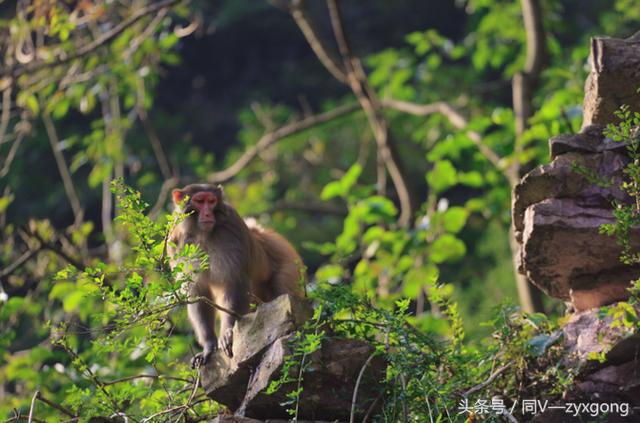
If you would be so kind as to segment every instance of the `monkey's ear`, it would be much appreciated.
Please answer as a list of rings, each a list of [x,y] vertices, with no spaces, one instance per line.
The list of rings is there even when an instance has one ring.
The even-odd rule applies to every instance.
[[[182,190],[178,189],[174,189],[172,192],[172,196],[174,204],[178,205],[180,203],[184,200],[185,196],[185,192]]]

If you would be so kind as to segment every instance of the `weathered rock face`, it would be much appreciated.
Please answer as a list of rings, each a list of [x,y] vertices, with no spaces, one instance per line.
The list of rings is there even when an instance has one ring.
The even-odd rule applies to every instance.
[[[583,127],[594,124],[604,125],[614,121],[614,112],[624,105],[630,106],[631,110],[640,110],[640,94],[636,92],[640,84],[640,31],[633,36],[625,40],[599,37],[592,39],[591,48],[591,58],[592,70],[585,83],[584,115]]]
[[[624,145],[603,137],[600,127],[588,127],[578,135],[554,137],[550,141],[552,160],[550,164],[538,167],[525,176],[514,191],[513,218],[516,237],[522,246],[520,257],[520,270],[535,284],[549,295],[572,303],[577,310],[585,310],[627,298],[629,281],[639,274],[639,267],[623,265],[620,261],[621,248],[613,237],[600,234],[599,229],[602,224],[615,222],[612,211],[614,201],[622,203],[632,201],[620,188],[623,178],[623,170],[629,162]]]
[[[640,83],[640,33],[627,40],[597,38],[592,41],[591,57],[593,69],[585,85],[584,126],[581,134],[556,137],[550,140],[551,163],[538,167],[525,176],[514,190],[513,221],[516,238],[521,245],[519,270],[549,295],[572,303],[574,312],[562,326],[563,343],[565,350],[564,364],[576,371],[575,383],[563,397],[564,406],[572,402],[586,408],[574,416],[561,405],[536,416],[532,421],[542,423],[579,422],[593,420],[612,422],[640,422],[640,336],[635,328],[617,324],[611,316],[603,316],[599,307],[627,299],[630,282],[640,277],[640,267],[623,265],[620,261],[621,248],[614,238],[601,234],[599,229],[602,224],[614,223],[613,203],[629,203],[633,200],[620,188],[629,159],[625,144],[615,142],[603,136],[602,130],[606,124],[617,121],[613,113],[623,105],[628,105],[633,110],[640,110],[640,95],[636,91]],[[640,248],[640,233],[631,230],[632,249]]]
[[[587,311],[573,314],[562,329],[566,354],[565,363],[578,371],[573,389],[566,395],[561,404],[565,406],[569,403],[578,403],[591,408],[582,409],[580,416],[574,416],[565,409],[554,410],[550,409],[537,416],[531,421],[538,423],[557,423],[590,421],[589,416],[595,421],[618,422],[635,422],[640,421],[637,408],[640,404],[640,339],[634,328],[611,324],[615,320],[611,317],[602,317],[598,308]],[[602,354],[605,361],[594,360],[591,354]],[[597,416],[594,411],[598,407]]]
[[[263,420],[289,418],[286,394],[298,388],[299,365],[289,369],[289,377],[295,381],[284,385],[275,393],[267,394],[267,389],[271,382],[280,378],[286,361],[291,352],[292,333],[301,327],[311,315],[312,309],[306,301],[285,295],[259,306],[256,311],[238,320],[234,330],[233,358],[229,358],[221,351],[216,352],[210,362],[201,371],[202,385],[210,398],[227,406],[237,416],[243,416],[239,421],[220,417],[220,422],[234,421],[252,423],[254,418]],[[305,358],[305,367],[301,381],[302,393],[299,403],[298,418],[310,420],[349,421],[356,384],[358,389],[353,407],[355,416],[360,420],[377,406],[382,393],[381,381],[384,376],[385,364],[381,358],[373,357],[373,347],[362,341],[332,338],[326,338],[320,349]],[[357,380],[362,369],[362,375],[359,385]]]

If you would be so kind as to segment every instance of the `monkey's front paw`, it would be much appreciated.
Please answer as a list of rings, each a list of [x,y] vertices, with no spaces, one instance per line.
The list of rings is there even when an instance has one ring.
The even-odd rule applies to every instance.
[[[233,355],[232,351],[233,339],[233,332],[232,328],[227,328],[221,335],[218,343],[218,347],[225,352],[228,357],[232,357]]]
[[[211,356],[217,349],[215,346],[211,348],[205,348],[202,352],[198,353],[192,358],[191,362],[191,366],[193,369],[197,369],[205,365],[209,360]]]

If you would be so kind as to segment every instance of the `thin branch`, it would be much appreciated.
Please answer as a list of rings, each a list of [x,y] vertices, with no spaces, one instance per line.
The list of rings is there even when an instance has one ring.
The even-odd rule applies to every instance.
[[[2,97],[2,111],[0,119],[0,144],[3,143],[6,132],[9,122],[10,118],[11,98],[11,85],[3,90]]]
[[[483,389],[489,385],[501,374],[510,367],[510,364],[505,364],[496,370],[484,381],[479,384],[474,386],[468,390],[463,393],[462,392],[462,396],[466,398],[471,394],[478,391]]]
[[[362,377],[365,370],[375,355],[375,351],[370,355],[362,366],[359,372],[354,389],[352,397],[351,406],[350,419],[350,423],[354,423],[355,416],[355,412],[357,400],[357,396]]]
[[[352,53],[347,39],[340,8],[337,0],[327,0],[332,25],[347,74],[347,80],[353,92],[364,110],[377,143],[379,159],[383,161],[395,188],[400,204],[400,213],[398,224],[406,227],[409,223],[414,211],[413,198],[396,148],[389,136],[388,123],[382,113],[382,107],[376,93],[370,86],[366,75],[360,61]],[[384,186],[378,186],[380,192],[384,195]],[[386,180],[379,175],[378,181]]]
[[[468,120],[458,111],[448,103],[442,101],[429,104],[417,104],[399,100],[391,99],[383,99],[382,104],[386,107],[417,116],[425,116],[436,113],[439,113],[445,116],[456,129],[465,129],[469,124]],[[495,167],[504,173],[504,167],[502,158],[489,147],[483,143],[481,135],[475,131],[467,131],[466,134],[479,150],[482,155]]]
[[[148,417],[141,420],[140,423],[145,423],[149,422],[158,417],[167,414],[176,413],[181,411],[188,407],[187,406],[183,404],[184,405],[175,406],[161,411],[151,415]]]
[[[195,382],[193,384],[193,389],[189,397],[184,405],[186,407],[182,410],[181,414],[176,421],[177,421],[181,420],[184,416],[185,421],[187,420],[185,415],[189,409],[193,407],[192,403],[196,395],[198,388],[200,384],[200,372],[198,372],[196,378]]]
[[[2,169],[0,169],[0,178],[5,177],[8,173],[10,169],[11,165],[15,158],[18,150],[26,135],[26,131],[17,128],[18,133],[16,138],[11,147],[5,159]]]
[[[105,384],[97,376],[91,369],[89,365],[74,351],[67,345],[63,342],[59,342],[55,344],[64,349],[67,354],[74,360],[76,360],[82,364],[84,368],[84,371],[95,386],[99,388],[104,394],[106,399],[109,400],[115,411],[119,410],[119,404],[111,395],[107,390]]]
[[[10,423],[19,421],[24,420],[28,420],[28,418],[27,416],[17,415],[13,417],[12,417],[5,421],[5,423]],[[34,423],[48,423],[43,420],[37,419],[38,418],[33,418],[32,421]]]
[[[62,258],[77,269],[82,271],[86,266],[81,262],[76,260],[71,257],[65,252],[53,245],[45,241],[37,232],[25,231],[25,234],[30,237],[35,238],[40,244],[42,249],[48,250],[54,253]]]
[[[308,16],[306,0],[294,0],[291,5],[290,9],[290,13],[317,57],[327,70],[340,82],[344,84],[348,84],[348,79],[344,68],[333,56],[324,42],[318,35],[318,32],[314,25],[312,20]]]
[[[242,154],[238,160],[227,168],[223,170],[210,174],[207,179],[209,183],[220,183],[228,180],[235,176],[242,170],[261,152],[273,144],[285,138],[334,119],[347,115],[356,111],[361,107],[356,103],[352,103],[346,105],[340,106],[332,110],[291,123],[277,129],[262,136],[255,145],[249,148]]]
[[[522,136],[528,125],[528,120],[532,115],[532,102],[533,94],[543,68],[546,56],[545,43],[545,34],[542,22],[542,13],[540,4],[538,0],[521,0],[522,12],[526,36],[526,61],[523,70],[515,74],[512,81],[513,108],[515,117],[516,140],[514,153],[515,157],[511,166],[512,179],[516,184],[519,180],[520,162],[518,157],[522,151]]]
[[[541,6],[538,0],[521,0],[523,17],[527,40],[527,54],[524,71],[531,75],[538,75],[542,70],[546,56],[545,35],[543,24],[543,19]]]
[[[290,210],[311,213],[326,215],[332,215],[344,217],[348,214],[348,210],[344,207],[338,206],[325,202],[316,202],[310,201],[294,202],[279,200],[269,210],[264,212],[269,213],[273,211],[284,210]]]
[[[139,374],[141,375],[137,375],[116,379],[109,381],[105,381],[103,385],[107,386],[129,381],[146,378],[153,379],[166,379],[180,381],[188,383],[192,383],[193,381],[187,379],[163,375],[143,374]]]
[[[0,279],[4,279],[11,275],[14,271],[18,269],[35,255],[37,254],[39,250],[33,250],[29,249],[22,254],[17,260],[0,271]]]
[[[0,70],[0,78],[12,76],[11,77],[16,78],[21,75],[38,71],[47,68],[58,66],[79,58],[91,53],[102,46],[110,42],[130,27],[146,16],[179,3],[181,0],[164,0],[156,3],[152,3],[142,8],[137,10],[129,17],[109,31],[103,34],[91,42],[74,50],[72,54],[63,53],[59,55],[53,60],[32,62],[27,65],[21,66],[13,66]]]
[[[33,417],[35,409],[35,404],[40,392],[38,391],[40,390],[36,390],[32,398],[28,416],[28,423],[32,423],[33,421]]]
[[[178,177],[171,177],[163,182],[159,193],[156,202],[150,211],[148,216],[152,219],[155,219],[163,208],[167,200],[170,191],[177,186],[178,181]]]
[[[79,416],[71,411],[71,410],[46,398],[40,393],[38,395],[38,399],[44,403],[55,409],[68,416],[73,418],[77,418]]]
[[[172,179],[173,173],[170,166],[158,135],[150,121],[146,110],[140,105],[136,110],[145,131],[150,142],[164,180]]]
[[[74,225],[78,225],[83,220],[83,211],[68,168],[60,148],[60,142],[53,122],[49,114],[46,110],[43,110],[42,117],[56,163],[59,172],[62,179],[65,191],[73,212],[75,218]]]

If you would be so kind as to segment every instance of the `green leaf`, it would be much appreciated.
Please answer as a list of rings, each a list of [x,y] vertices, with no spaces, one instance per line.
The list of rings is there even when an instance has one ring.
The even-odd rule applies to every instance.
[[[403,294],[409,298],[416,298],[419,293],[421,288],[432,286],[437,280],[439,276],[439,269],[433,265],[427,265],[417,268],[411,269],[405,276],[402,288],[403,290]]]
[[[357,163],[353,165],[341,179],[341,182],[344,192],[348,192],[355,184],[360,176],[362,172],[362,166]]]
[[[343,194],[342,184],[338,181],[333,181],[326,185],[323,189],[320,195],[321,199],[326,201],[333,198],[342,196]]]
[[[462,241],[451,234],[445,234],[439,238],[430,245],[430,258],[435,263],[442,263],[446,261],[455,261],[461,259],[466,254],[466,246]]]
[[[451,162],[447,160],[437,161],[432,170],[427,173],[427,181],[432,188],[436,193],[440,193],[455,185],[457,182],[457,173],[455,168]]]
[[[450,233],[456,233],[460,231],[464,226],[467,218],[469,214],[467,210],[462,207],[451,207],[444,213],[443,218],[444,229]]]
[[[13,199],[13,196],[3,196],[5,197],[0,197],[0,213],[4,213],[7,209],[8,207],[11,203]]]
[[[477,171],[472,171],[468,172],[458,172],[458,183],[476,188],[482,186],[484,182],[484,178],[483,178],[481,173]]]
[[[85,297],[85,293],[80,290],[72,292],[63,299],[63,309],[67,312],[71,312],[77,310],[83,301]]]
[[[61,299],[76,289],[76,285],[71,282],[57,282],[50,291],[49,296],[50,299]]]

